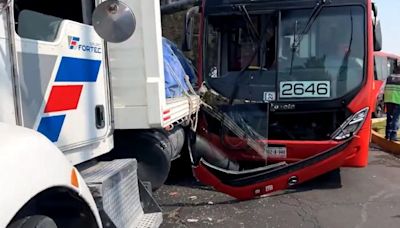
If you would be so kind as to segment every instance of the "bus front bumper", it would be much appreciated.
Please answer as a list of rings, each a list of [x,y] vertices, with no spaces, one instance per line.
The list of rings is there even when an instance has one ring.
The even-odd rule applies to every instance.
[[[287,189],[341,167],[345,162],[355,154],[358,153],[359,147],[358,137],[353,137],[334,146],[334,147],[317,154],[295,162],[278,165],[267,166],[263,168],[258,168],[253,170],[239,171],[234,171],[226,170],[213,166],[203,159],[193,166],[194,174],[199,181],[205,184],[212,186],[219,191],[240,200],[249,200],[263,195],[270,194],[276,191]]]

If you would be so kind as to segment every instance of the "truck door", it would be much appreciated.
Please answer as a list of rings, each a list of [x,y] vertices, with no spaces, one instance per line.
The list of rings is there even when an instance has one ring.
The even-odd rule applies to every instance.
[[[19,88],[21,96],[20,103],[24,127],[35,129],[40,132],[64,151],[72,150],[97,143],[105,139],[111,131],[110,101],[106,66],[104,42],[96,33],[91,25],[91,13],[94,7],[94,0],[79,0],[65,1],[43,0],[34,1],[28,0],[15,0],[14,5],[16,63],[19,82]]]

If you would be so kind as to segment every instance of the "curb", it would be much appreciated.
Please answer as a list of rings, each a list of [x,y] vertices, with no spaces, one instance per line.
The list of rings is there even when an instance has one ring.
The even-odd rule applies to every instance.
[[[386,117],[381,117],[383,118],[376,118],[372,119],[372,124],[380,123],[381,122],[386,121]]]
[[[385,152],[396,155],[400,155],[400,143],[391,141],[385,139],[384,135],[382,135],[377,132],[373,130],[371,130],[372,138],[372,142],[378,146]],[[377,119],[373,119],[372,121],[372,125],[373,124],[379,123],[386,120],[386,118],[381,118]]]

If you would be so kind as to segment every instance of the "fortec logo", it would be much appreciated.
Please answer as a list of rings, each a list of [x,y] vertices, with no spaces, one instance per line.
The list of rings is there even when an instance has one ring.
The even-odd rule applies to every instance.
[[[80,38],[79,37],[69,36],[68,38],[69,48],[74,50],[77,49],[78,43],[80,40]]]
[[[99,53],[99,55],[102,51],[101,44],[95,43],[90,42],[89,44],[85,44],[80,41],[81,39],[80,37],[70,36],[68,36],[68,43],[69,49],[74,50],[85,52],[94,53]]]

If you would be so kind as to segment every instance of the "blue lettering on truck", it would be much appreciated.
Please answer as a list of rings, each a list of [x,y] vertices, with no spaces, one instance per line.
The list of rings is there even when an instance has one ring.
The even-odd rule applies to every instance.
[[[89,43],[91,44],[82,44],[80,40],[81,40],[80,37],[70,36],[68,36],[68,43],[69,49],[74,50],[76,50],[85,52],[96,53],[101,54],[102,52],[101,44]]]

